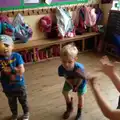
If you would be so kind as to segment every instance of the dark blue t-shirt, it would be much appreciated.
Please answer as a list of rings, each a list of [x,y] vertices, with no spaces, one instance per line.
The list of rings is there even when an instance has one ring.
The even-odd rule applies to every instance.
[[[79,77],[75,76],[74,75],[75,71],[80,69],[83,73],[84,72],[84,68],[83,64],[76,62],[75,63],[73,70],[69,71],[67,71],[61,64],[58,68],[58,75],[62,77],[65,77],[67,79],[68,78],[69,80],[69,78],[74,80],[75,79]],[[83,79],[81,84],[80,87],[80,88],[84,88],[85,84],[86,86],[87,81]]]
[[[1,77],[0,75],[1,82],[3,89],[3,91],[11,91],[16,90],[20,88],[25,85],[24,75],[20,78],[21,77],[17,75],[16,78],[16,82],[13,84],[9,84],[11,83],[10,80],[11,82],[10,75],[11,74],[6,75],[3,70],[5,67],[11,67],[9,68],[13,67],[11,68],[18,67],[20,65],[24,64],[23,60],[20,54],[15,52],[14,51],[11,55],[11,58],[10,56],[9,60],[2,56],[0,56],[0,67]]]

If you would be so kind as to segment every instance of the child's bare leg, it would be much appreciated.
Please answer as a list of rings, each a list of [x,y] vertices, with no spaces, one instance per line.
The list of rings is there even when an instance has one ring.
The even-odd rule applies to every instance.
[[[70,115],[73,110],[73,104],[72,100],[69,96],[69,92],[68,91],[64,91],[61,93],[63,93],[66,103],[66,110],[63,115],[64,120],[65,119],[68,119]]]
[[[77,114],[75,120],[82,120],[82,116],[81,118],[82,113],[82,109],[84,105],[84,96],[87,91],[87,85],[85,85],[84,88],[81,89],[80,87],[78,90],[78,107]]]
[[[71,90],[71,87],[65,82],[63,89],[63,91],[62,92],[66,102],[66,110],[64,114],[63,113],[63,118],[66,119],[68,119],[70,115],[73,110],[73,104],[72,100],[69,95],[69,91]]]
[[[82,109],[84,105],[84,94],[82,95],[78,95],[78,107],[77,114],[75,120],[81,120],[82,118],[81,119]]]
[[[82,109],[82,108],[84,105],[84,94],[79,96],[78,97],[78,108]]]
[[[70,103],[71,101],[69,94],[69,92],[67,91],[63,91],[62,93],[65,99],[66,103]]]

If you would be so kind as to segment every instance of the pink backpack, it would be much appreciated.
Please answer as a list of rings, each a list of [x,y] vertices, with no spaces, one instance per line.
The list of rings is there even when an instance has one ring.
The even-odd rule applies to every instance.
[[[9,19],[6,15],[1,14],[0,16],[0,20],[1,22],[5,22],[11,24],[10,20]]]
[[[85,12],[84,7],[80,7],[76,9],[73,13],[73,14],[72,18],[74,23],[75,29],[76,34],[78,35],[83,34],[86,30],[85,31],[84,18],[85,20],[84,16]]]

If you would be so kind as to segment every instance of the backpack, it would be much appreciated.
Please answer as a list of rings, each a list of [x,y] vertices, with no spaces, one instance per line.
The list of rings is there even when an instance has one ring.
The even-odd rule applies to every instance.
[[[84,33],[85,31],[86,33],[86,29],[84,24],[85,18],[85,12],[84,7],[80,7],[76,9],[73,13],[73,20],[75,28],[75,31],[77,35],[80,35]]]
[[[15,29],[13,25],[12,27],[12,24],[8,17],[7,16],[2,14],[1,16],[0,14],[0,34],[5,34],[10,36],[14,39],[13,40],[15,39],[14,35]]]
[[[7,16],[2,14],[0,16],[0,20],[1,22],[5,22],[11,24],[11,22]]]
[[[11,36],[13,39],[14,37],[15,29],[13,25],[12,27],[12,24],[6,22],[2,22],[2,34],[5,34]]]
[[[57,38],[58,36],[57,26],[55,22],[53,20],[51,16],[45,16],[41,17],[38,24],[39,24],[39,28],[41,32],[44,32],[46,37],[49,39],[53,38]]]

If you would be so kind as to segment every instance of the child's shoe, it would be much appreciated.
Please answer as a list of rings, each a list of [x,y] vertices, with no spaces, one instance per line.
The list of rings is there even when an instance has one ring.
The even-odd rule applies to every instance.
[[[29,113],[27,113],[22,116],[22,120],[29,120]]]
[[[77,114],[75,120],[82,120],[81,113],[82,109],[81,111],[81,108],[78,108]]]
[[[118,106],[117,109],[120,109],[120,106]]]
[[[71,102],[69,103],[67,103],[67,109],[63,115],[63,119],[68,119],[70,115],[73,110],[73,101],[71,97]]]
[[[12,115],[11,118],[11,120],[17,120],[18,115],[17,117],[17,115]]]

